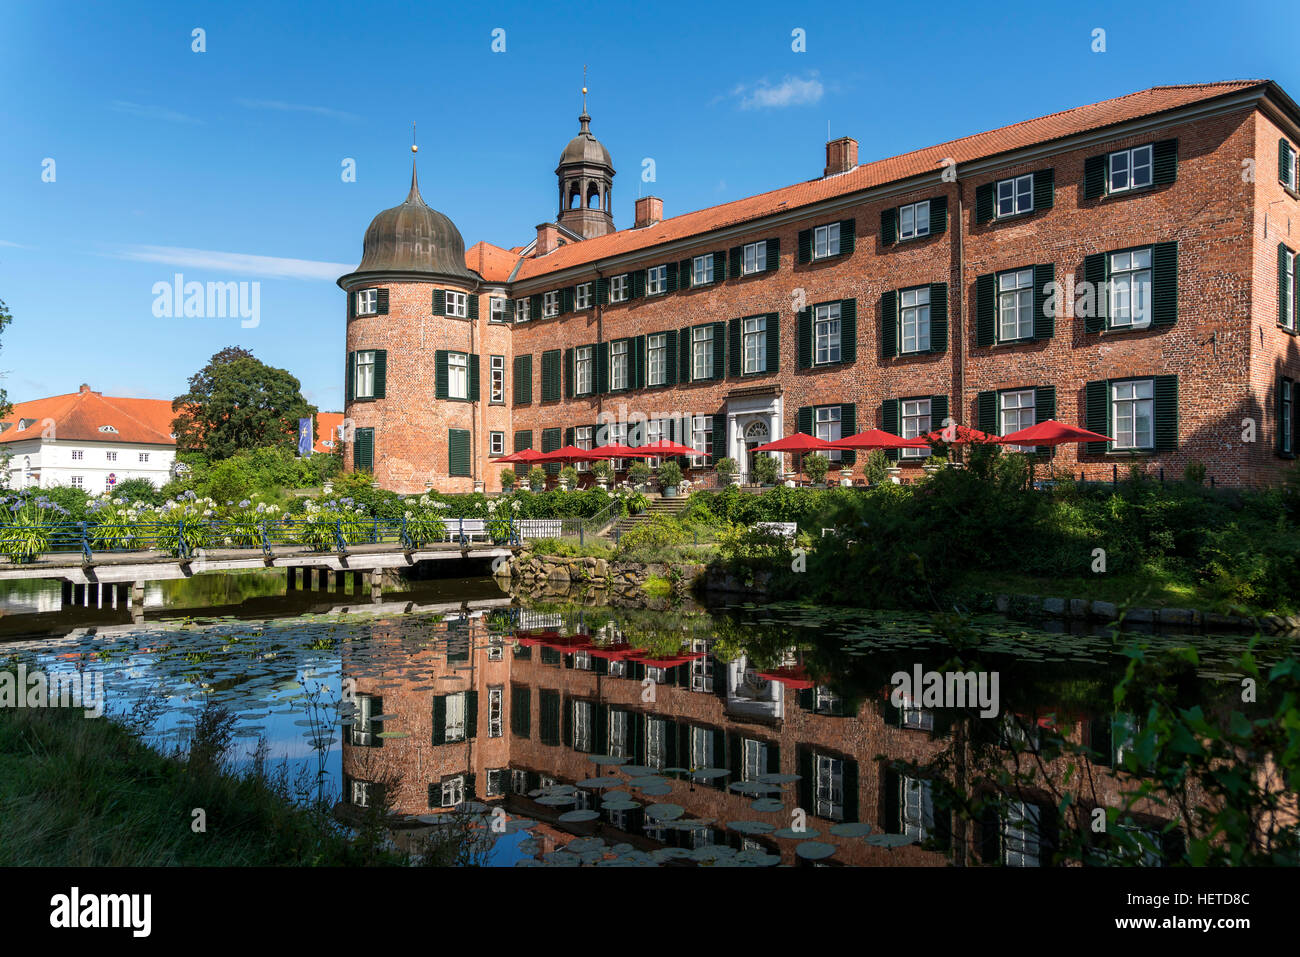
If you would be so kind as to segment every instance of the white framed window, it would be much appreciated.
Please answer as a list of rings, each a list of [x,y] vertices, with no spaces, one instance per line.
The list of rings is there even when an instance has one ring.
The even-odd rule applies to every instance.
[[[927,398],[900,401],[900,412],[901,436],[905,438],[919,438],[932,430],[931,421],[931,400]],[[930,450],[923,448],[904,448],[899,451],[902,456],[911,458],[928,456]]]
[[[592,283],[589,282],[576,285],[574,298],[576,310],[586,310],[592,307]]]
[[[813,255],[814,259],[821,259],[840,255],[840,223],[834,223],[814,228]]]
[[[1283,304],[1283,323],[1285,329],[1296,330],[1296,312],[1295,279],[1296,257],[1294,253],[1288,249],[1284,252],[1285,272],[1279,292],[1279,296]]]
[[[747,374],[766,371],[767,358],[766,343],[766,317],[750,317],[742,320],[743,352],[743,373]]]
[[[491,431],[489,434],[489,451],[490,455],[501,455],[505,454],[505,433],[502,431]]]
[[[575,383],[575,395],[590,395],[594,390],[594,345],[576,347],[574,355]]]
[[[714,668],[712,656],[705,654],[703,656],[695,659],[690,664],[690,687],[692,691],[704,693],[712,693],[714,689]],[[703,641],[693,641],[692,646],[692,652],[707,651],[707,647]]]
[[[507,300],[500,297],[493,297],[489,299],[489,317],[491,322],[507,322]]]
[[[71,450],[71,459],[75,461],[80,461],[84,459],[84,450]]]
[[[556,290],[544,292],[543,299],[543,318],[553,317],[559,315],[560,303],[560,292]]]
[[[843,700],[841,696],[832,692],[830,688],[824,685],[818,685],[815,690],[814,697],[814,711],[821,714],[842,714]]]
[[[1036,390],[1032,389],[1019,390],[1002,392],[999,396],[999,433],[1005,435],[1036,424]],[[1008,450],[1027,452],[1034,452],[1034,446],[1007,446]]]
[[[377,313],[378,295],[378,289],[371,289],[359,290],[356,294],[356,315],[372,315]]]
[[[761,241],[744,245],[742,251],[742,275],[748,275],[764,271],[767,266],[767,241]]]
[[[492,355],[489,360],[490,380],[490,401],[494,403],[505,403],[505,357],[500,355]]]
[[[692,258],[692,286],[698,286],[709,284],[714,281],[714,258],[712,254],[706,254]]]
[[[627,301],[629,290],[629,274],[622,274],[611,278],[609,286],[609,298],[611,303],[619,303]]]
[[[741,781],[752,781],[767,773],[768,761],[768,748],[767,743],[751,739],[742,739]]]
[[[577,751],[589,752],[592,746],[593,734],[592,724],[594,713],[594,707],[591,701],[573,700],[572,705],[573,732],[574,738],[572,747]]]
[[[692,380],[704,380],[712,377],[714,361],[713,356],[714,345],[713,340],[713,325],[708,325],[692,328]]]
[[[999,318],[998,341],[1011,341],[1033,337],[1034,327],[1033,302],[1035,269],[1028,268],[998,274],[998,310]]]
[[[841,406],[835,405],[815,408],[815,437],[828,442],[838,441],[842,437],[841,430]],[[834,463],[841,460],[843,453],[839,450],[826,450],[821,453]]]
[[[629,757],[628,736],[628,711],[619,709],[610,709],[608,713],[607,738],[608,754],[615,757]]]
[[[1152,250],[1148,248],[1110,254],[1109,317],[1109,323],[1112,327],[1145,328],[1151,324],[1151,312]]]
[[[1003,829],[1004,861],[1007,866],[1024,867],[1036,867],[1039,863],[1039,829],[1040,811],[1036,805],[1013,800],[1009,805]]]
[[[351,790],[351,804],[358,807],[370,807],[371,791],[372,784],[368,782],[353,780]]]
[[[75,475],[70,478],[71,486],[75,488],[84,488],[84,477],[80,475]]]
[[[576,427],[574,431],[574,444],[577,448],[589,450],[594,447],[594,426],[584,426],[582,427]],[[581,462],[577,462],[576,467],[577,471],[581,472],[589,469],[589,463]]]
[[[814,320],[814,333],[815,341],[814,364],[836,363],[841,361],[841,303],[832,303],[815,307]]]
[[[825,755],[815,754],[815,815],[828,820],[841,820],[844,814],[843,763],[840,759]]]
[[[928,780],[903,776],[900,780],[901,831],[905,835],[917,841],[923,841],[934,832],[934,815],[932,783]]]
[[[358,399],[374,398],[375,351],[357,351],[355,361],[354,397]]]
[[[929,235],[930,229],[930,200],[920,202],[899,207],[898,216],[898,237],[900,241]]]
[[[488,689],[488,736],[494,738],[503,736],[503,703],[504,691],[503,687],[493,687]]]
[[[645,444],[652,444],[668,437],[665,433],[663,420],[654,419],[646,421],[644,426],[645,432]],[[652,470],[658,468],[661,457],[655,456],[642,459]]]
[[[1288,143],[1285,148],[1289,157],[1288,168],[1288,176],[1279,179],[1285,186],[1294,192],[1299,188],[1297,183],[1300,183],[1300,171],[1297,170],[1297,160],[1300,156],[1295,148]]]
[[[628,425],[626,421],[609,423],[608,430],[608,444],[626,445],[628,437]],[[622,471],[626,465],[626,459],[612,459],[610,467],[616,471]]]
[[[996,213],[998,217],[1005,217],[1033,211],[1033,174],[1028,174],[996,182]]]
[[[450,290],[446,290],[445,295],[445,314],[449,317],[468,318],[468,298],[466,293]]]
[[[610,387],[612,391],[629,388],[629,341],[625,339],[610,342]]]
[[[504,796],[505,792],[505,777],[506,769],[488,769],[486,773],[486,784],[485,797],[497,797]]]
[[[444,729],[444,741],[449,743],[463,741],[466,735],[466,724],[467,696],[465,692],[449,695],[445,699],[446,707]]]
[[[714,767],[714,735],[712,729],[699,726],[692,726],[690,730],[690,759],[692,768]]]
[[[1114,449],[1154,449],[1154,383],[1152,379],[1122,381],[1112,384],[1112,414]]]
[[[665,765],[667,727],[665,719],[647,715],[646,724],[646,766],[661,770]]]
[[[691,466],[697,468],[706,467],[711,460],[713,449],[713,416],[697,415],[692,418],[691,446],[700,454],[691,456],[690,461]]]
[[[452,352],[447,354],[448,374],[448,397],[455,399],[468,399],[468,356],[464,353]]]
[[[515,300],[515,322],[524,322],[530,319],[531,300],[527,297]]]
[[[117,462],[117,451],[106,451],[106,460],[109,462]]]
[[[934,726],[934,711],[919,706],[918,699],[905,695],[900,712],[900,726],[906,729],[913,730],[932,731]]]
[[[904,290],[899,293],[901,343],[899,348],[902,353],[924,352],[930,349],[930,290],[928,285],[914,289]]]
[[[1280,443],[1280,451],[1284,454],[1290,454],[1294,452],[1293,441],[1293,422],[1295,398],[1295,384],[1289,379],[1283,377],[1279,394],[1279,412],[1278,416]]]
[[[462,774],[444,779],[441,783],[441,806],[445,808],[458,806],[465,801],[465,779]]]
[[[138,454],[138,461],[142,463],[147,463],[149,460],[149,452],[142,452]]]
[[[665,385],[667,381],[668,333],[659,333],[647,336],[647,385],[652,386],[658,386]]]
[[[1153,181],[1153,165],[1152,144],[1141,146],[1110,153],[1108,159],[1108,172],[1109,192],[1114,193],[1150,186]]]
[[[659,295],[667,292],[667,265],[660,265],[646,269],[646,289],[647,295]]]

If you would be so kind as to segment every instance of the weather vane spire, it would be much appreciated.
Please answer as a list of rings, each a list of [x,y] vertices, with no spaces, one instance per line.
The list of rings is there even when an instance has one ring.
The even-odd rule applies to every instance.
[[[584,63],[583,74],[584,74],[582,90],[583,100],[583,113],[587,114],[587,95],[588,91],[587,82],[587,65]]]
[[[416,142],[416,124],[414,120],[412,124],[413,134],[413,140],[411,149],[412,153],[418,153],[418,146]]]

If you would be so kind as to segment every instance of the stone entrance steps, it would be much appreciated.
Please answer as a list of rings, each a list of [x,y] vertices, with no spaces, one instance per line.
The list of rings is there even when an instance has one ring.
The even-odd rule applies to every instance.
[[[683,511],[688,503],[685,496],[668,499],[656,495],[651,497],[646,511],[635,515],[622,517],[602,533],[601,538],[614,539],[616,531],[619,537],[628,531],[652,520],[658,515],[674,516]]]

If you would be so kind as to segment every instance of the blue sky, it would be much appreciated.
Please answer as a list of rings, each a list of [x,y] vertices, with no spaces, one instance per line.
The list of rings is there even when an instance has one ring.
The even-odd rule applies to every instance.
[[[326,411],[341,407],[344,297],[332,280],[359,261],[363,231],[374,214],[403,200],[409,180],[411,122],[418,122],[421,189],[427,202],[451,216],[467,240],[519,245],[556,212],[555,162],[577,127],[583,64],[588,64],[593,130],[613,153],[615,223],[627,227],[638,191],[662,196],[668,216],[819,176],[827,133],[858,137],[863,162],[1154,85],[1270,76],[1300,99],[1296,5],[1188,3],[802,5],[789,3],[588,5],[225,2],[76,4],[48,2],[0,5],[0,294],[16,317],[0,342],[0,382],[15,401],[71,391],[84,381],[103,393],[172,398],[215,351],[235,343],[300,377],[307,398]],[[260,282],[260,321],[246,329],[238,318],[157,318],[153,287],[180,272],[187,281]],[[656,182],[641,183],[642,159],[655,160]],[[206,52],[191,51],[193,29],[205,30]],[[795,28],[806,31],[806,53],[791,50]],[[505,29],[505,53],[491,52],[495,28]],[[341,179],[344,159],[356,160],[356,182]],[[1090,49],[1096,28],[1105,29],[1106,52]],[[42,181],[47,159],[54,160],[54,182]]]

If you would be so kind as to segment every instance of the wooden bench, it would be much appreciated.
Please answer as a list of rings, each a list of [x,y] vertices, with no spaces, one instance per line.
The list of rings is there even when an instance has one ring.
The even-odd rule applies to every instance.
[[[797,523],[793,522],[758,522],[753,526],[757,529],[775,535],[790,539],[794,539],[797,533]]]
[[[514,524],[521,540],[543,538],[559,538],[563,536],[563,521],[559,519],[520,519]]]

